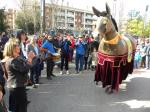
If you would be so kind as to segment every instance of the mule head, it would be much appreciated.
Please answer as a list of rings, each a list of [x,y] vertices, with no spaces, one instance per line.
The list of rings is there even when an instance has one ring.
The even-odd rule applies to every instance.
[[[114,31],[115,33],[116,29],[114,25],[114,22],[112,17],[110,9],[107,3],[106,4],[106,11],[104,11],[100,12],[99,10],[94,7],[92,7],[93,9],[94,14],[98,17],[95,27],[95,31],[97,31],[101,34],[99,35],[105,35],[109,33],[110,32]],[[99,18],[102,17],[101,19]]]

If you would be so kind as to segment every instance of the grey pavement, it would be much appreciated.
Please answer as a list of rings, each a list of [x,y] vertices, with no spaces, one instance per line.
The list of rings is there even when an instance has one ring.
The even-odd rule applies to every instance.
[[[138,70],[135,70],[134,74],[130,75],[129,76],[126,81],[123,82],[118,93],[108,94],[105,93],[103,88],[101,87],[101,83],[98,84],[100,85],[96,85],[93,81],[94,77],[94,72],[92,71],[85,71],[81,74],[76,75],[75,73],[74,75],[74,68],[72,65],[71,70],[72,74],[54,77],[52,80],[48,80],[44,77],[41,78],[41,82],[44,84],[40,84],[38,88],[29,90],[28,93],[28,99],[31,101],[28,106],[28,112],[150,112],[150,70],[146,70],[142,69]],[[56,67],[54,72],[58,75],[59,71]],[[45,71],[44,70],[43,73],[43,77],[45,73]]]

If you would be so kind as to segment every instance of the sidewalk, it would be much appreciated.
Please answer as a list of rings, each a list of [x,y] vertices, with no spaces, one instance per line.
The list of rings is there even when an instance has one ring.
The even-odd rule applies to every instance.
[[[67,75],[65,69],[63,71],[63,75],[60,75],[60,68],[56,65],[54,66],[54,70],[53,71],[54,75],[59,76],[75,76],[73,75],[77,76],[75,75],[80,75],[80,72],[79,74],[75,74],[76,70],[75,72],[75,63],[69,63],[69,75]],[[42,72],[41,75],[42,73],[41,77],[46,77],[46,65],[44,62],[44,70],[42,70]],[[90,69],[90,71],[91,71],[91,70]]]

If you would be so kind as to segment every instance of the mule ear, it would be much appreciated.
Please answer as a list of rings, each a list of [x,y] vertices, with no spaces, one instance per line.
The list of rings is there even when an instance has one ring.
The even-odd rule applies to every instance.
[[[98,18],[99,16],[100,18],[101,12],[94,7],[92,7],[94,13]]]
[[[107,3],[106,1],[106,10],[107,14],[111,15],[110,8]]]

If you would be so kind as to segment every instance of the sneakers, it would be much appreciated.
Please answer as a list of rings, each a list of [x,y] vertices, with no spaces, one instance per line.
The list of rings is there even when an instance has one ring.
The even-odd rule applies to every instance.
[[[69,75],[69,71],[67,69],[66,74]],[[63,75],[63,71],[60,71],[60,75]]]
[[[56,77],[56,75],[52,74],[51,75],[51,76]]]
[[[78,72],[80,71],[76,71],[76,74],[80,73]]]
[[[69,71],[67,69],[66,74],[69,75]]]
[[[60,75],[64,74],[62,73],[64,72],[60,71]]]
[[[34,88],[38,88],[38,86],[34,84],[33,85],[32,87]]]
[[[83,70],[78,72],[80,73],[78,74],[83,74],[84,73]]]

